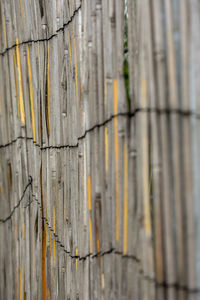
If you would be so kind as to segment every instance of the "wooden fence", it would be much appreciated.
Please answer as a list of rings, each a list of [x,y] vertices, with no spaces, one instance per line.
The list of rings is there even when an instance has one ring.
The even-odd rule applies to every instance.
[[[1,300],[56,299],[63,300],[76,299],[194,300],[200,300],[200,195],[199,191],[200,139],[199,121],[200,115],[200,4],[197,0],[0,0],[0,296]]]

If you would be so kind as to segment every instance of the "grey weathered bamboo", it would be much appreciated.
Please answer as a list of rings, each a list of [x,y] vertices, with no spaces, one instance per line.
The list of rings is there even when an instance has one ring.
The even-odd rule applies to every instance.
[[[200,38],[200,5],[198,0],[125,0],[121,1],[115,0],[40,0],[1,0],[0,5],[0,240],[0,299],[64,299],[119,299],[200,300],[200,290],[199,153],[199,96],[200,62],[199,58]]]

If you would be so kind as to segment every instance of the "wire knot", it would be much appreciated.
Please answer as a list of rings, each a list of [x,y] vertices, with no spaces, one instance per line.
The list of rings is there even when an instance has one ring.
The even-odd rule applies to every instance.
[[[28,178],[29,183],[30,183],[31,185],[33,180],[31,175],[29,175]]]

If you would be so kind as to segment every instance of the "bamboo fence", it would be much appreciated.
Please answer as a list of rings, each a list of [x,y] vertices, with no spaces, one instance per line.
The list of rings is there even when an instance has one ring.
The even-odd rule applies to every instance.
[[[200,300],[200,195],[199,191],[200,139],[199,123],[200,113],[200,33],[200,1],[194,0],[0,0],[0,300],[50,300],[126,299],[147,300]]]

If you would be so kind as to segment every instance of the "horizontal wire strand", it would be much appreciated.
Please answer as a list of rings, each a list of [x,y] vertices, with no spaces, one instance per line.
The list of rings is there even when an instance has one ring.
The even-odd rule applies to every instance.
[[[44,42],[48,41],[57,36],[58,36],[59,32],[64,32],[65,27],[68,27],[71,22],[72,22],[74,18],[81,8],[82,6],[82,0],[81,3],[77,9],[75,10],[70,18],[67,22],[63,24],[63,26],[56,30],[56,32],[52,34],[47,38],[43,38],[39,39],[36,40],[32,39],[25,41],[23,41],[18,44],[16,44],[16,43],[11,46],[4,49],[4,51],[0,52],[0,56],[4,56],[6,53],[12,49],[25,44],[36,43],[40,42]]]
[[[84,139],[88,133],[93,131],[97,128],[100,128],[104,126],[110,122],[115,118],[121,116],[126,116],[130,118],[134,117],[139,113],[155,113],[159,115],[162,114],[170,115],[171,114],[177,114],[184,117],[186,117],[193,116],[200,120],[200,114],[195,113],[195,112],[190,110],[170,109],[149,108],[138,108],[131,112],[120,112],[114,115],[112,115],[106,120],[101,123],[93,125],[92,127],[86,130],[85,130],[84,134],[77,138],[78,141],[80,140]],[[51,149],[76,148],[79,146],[79,143],[77,142],[76,144],[72,145],[69,144],[65,145],[55,146],[57,145],[42,146],[37,143],[33,144],[42,150]],[[19,136],[10,142],[0,145],[0,149],[5,148],[13,144],[19,140],[22,139],[29,140],[33,140],[33,138],[31,137],[27,137]]]
[[[83,261],[90,257],[92,259],[100,257],[111,254],[119,255],[123,258],[131,259],[135,261],[136,263],[141,265],[141,260],[134,255],[128,254],[123,254],[123,252],[115,249],[116,248],[111,248],[108,250],[104,251],[100,251],[94,254],[90,253],[89,253],[84,256],[77,255],[73,255],[70,251],[68,251],[59,239],[59,238],[58,234],[56,234],[50,224],[50,223],[46,217],[41,217],[41,219],[44,220],[49,229],[52,233],[53,234],[53,238],[58,246],[67,254],[73,259],[78,259],[79,261],[83,260]],[[141,268],[139,272],[143,279],[148,281],[158,287],[161,287],[166,289],[173,288],[179,291],[181,290],[186,292],[187,293],[192,294],[196,294],[200,293],[200,289],[198,288],[190,288],[186,286],[182,286],[177,283],[168,283],[164,281],[159,283],[156,279],[144,274],[146,273]],[[31,176],[29,174],[29,180],[24,190],[20,199],[16,205],[14,207],[12,211],[8,217],[4,219],[0,219],[0,223],[4,223],[10,219],[14,213],[15,210],[17,209],[24,198],[26,192],[29,186],[31,187],[31,192],[33,191],[32,187],[33,181]],[[42,212],[42,208],[41,204],[34,194],[31,195]],[[32,199],[24,208],[26,208],[25,209],[30,206],[33,201]]]
[[[24,198],[27,190],[29,186],[32,186],[32,178],[33,177],[29,176],[29,180],[28,183],[25,188],[19,201],[18,202],[13,208],[10,214],[4,219],[0,219],[0,223],[4,223],[8,221],[10,218],[11,220],[11,218],[15,211],[20,205],[20,204]]]
[[[59,247],[67,254],[73,259],[78,259],[79,261],[88,259],[89,257],[93,259],[96,258],[111,254],[119,255],[123,258],[131,259],[135,261],[136,263],[141,265],[141,260],[134,255],[128,254],[123,254],[123,252],[115,249],[116,248],[111,248],[108,250],[104,251],[100,251],[94,254],[90,253],[87,254],[83,256],[78,255],[74,255],[69,251],[65,248],[61,241],[57,238],[60,236],[54,232],[52,228],[49,224],[48,218],[40,216],[42,220],[44,220],[47,226],[52,233],[53,234],[53,238]],[[164,281],[160,282],[159,283],[156,279],[146,275],[143,269],[142,268],[139,272],[143,279],[148,281],[153,284],[154,284],[158,287],[161,287],[166,289],[173,288],[177,290],[182,290],[188,293],[195,294],[200,293],[200,289],[198,288],[189,288],[186,286],[182,286],[177,283],[168,283]],[[36,195],[32,195],[40,209],[42,211],[42,207],[39,201],[35,196]]]
[[[53,238],[60,248],[73,259],[78,259],[79,261],[88,259],[89,257],[93,259],[96,258],[111,254],[119,255],[123,258],[131,259],[135,261],[137,264],[141,264],[141,260],[134,255],[127,254],[123,254],[123,252],[119,251],[114,248],[110,248],[109,250],[104,251],[100,251],[94,254],[90,253],[87,254],[83,256],[77,255],[72,255],[72,253],[66,249],[62,243],[58,238],[59,237],[53,230],[49,223],[48,219],[45,217],[41,217],[45,222],[49,229],[53,234]],[[155,278],[150,277],[146,275],[145,274],[144,270],[140,270],[139,273],[142,275],[143,279],[148,281],[154,284],[158,287],[162,287],[166,289],[173,288],[177,290],[182,290],[188,293],[190,293],[195,294],[200,293],[200,289],[196,288],[189,288],[186,286],[181,286],[177,283],[168,283],[164,281],[163,282],[159,282],[155,280]],[[36,200],[37,204],[40,202]],[[40,209],[42,209],[41,204],[40,205]]]

